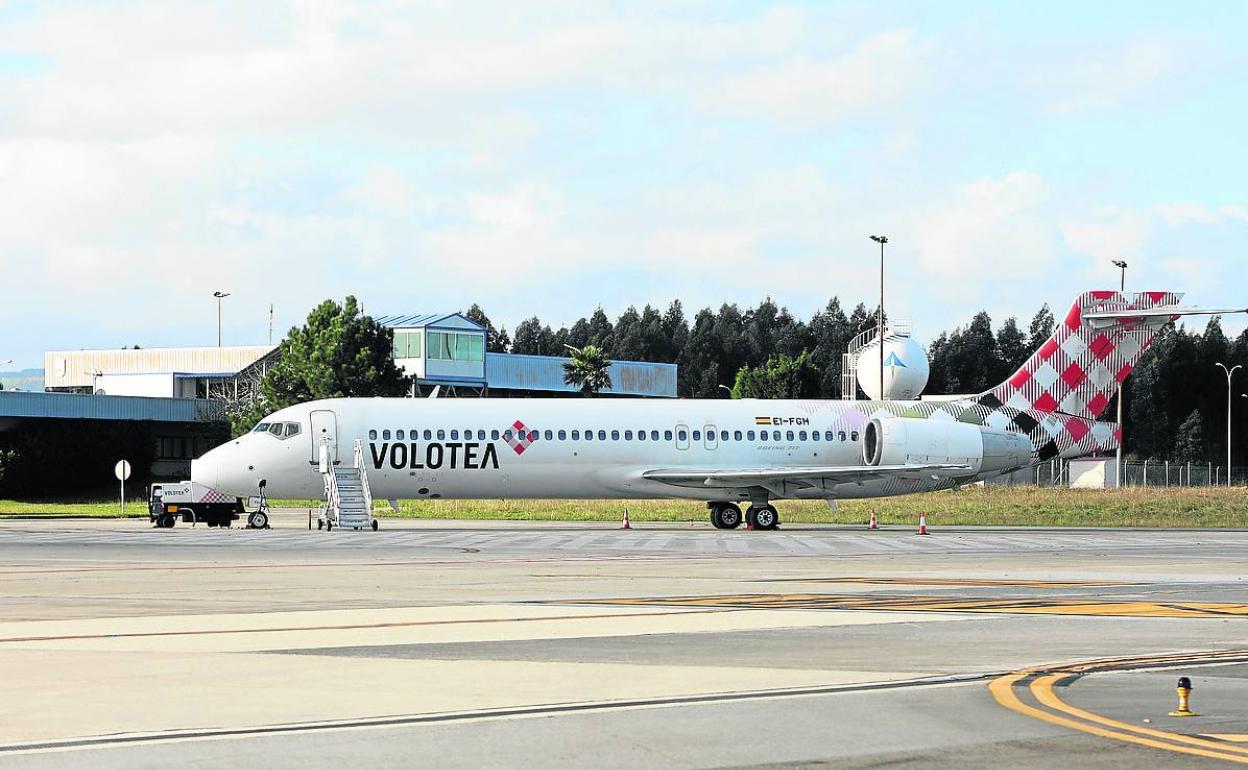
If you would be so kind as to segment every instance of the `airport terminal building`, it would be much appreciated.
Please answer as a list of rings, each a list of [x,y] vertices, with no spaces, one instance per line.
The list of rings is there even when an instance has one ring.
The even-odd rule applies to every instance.
[[[226,404],[247,400],[258,388],[265,373],[278,359],[280,347],[270,345],[253,346],[52,351],[45,353],[44,392],[0,391],[0,431],[97,432],[106,426],[146,431],[156,451],[149,470],[156,479],[188,478],[190,461],[229,436]],[[485,328],[459,313],[384,315],[375,320],[394,330],[393,356],[397,365],[413,378],[412,397],[428,396],[437,388],[439,397],[576,397],[577,389],[563,382],[565,357],[489,353]],[[599,394],[605,397],[675,398],[677,393],[677,365],[613,360],[610,370],[613,386]]]

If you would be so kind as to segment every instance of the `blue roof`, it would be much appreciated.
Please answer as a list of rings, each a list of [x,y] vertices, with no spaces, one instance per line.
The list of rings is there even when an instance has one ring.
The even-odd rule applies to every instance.
[[[440,313],[438,314],[419,314],[374,316],[374,320],[382,326],[394,328],[421,328],[429,326],[435,326],[440,322],[453,318],[457,320],[460,325],[466,324],[484,331],[485,328],[460,313]]]
[[[57,393],[0,391],[0,418],[90,419],[187,423],[223,421],[219,403],[203,399],[169,398],[73,394]]]

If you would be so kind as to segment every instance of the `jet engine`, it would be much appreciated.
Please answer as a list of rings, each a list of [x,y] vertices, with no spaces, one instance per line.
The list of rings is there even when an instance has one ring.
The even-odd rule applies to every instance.
[[[1006,472],[1026,466],[1030,463],[1033,449],[1030,439],[1022,434],[960,422],[909,418],[873,418],[864,430],[863,455],[864,464],[871,466],[938,463],[967,465],[976,473]]]

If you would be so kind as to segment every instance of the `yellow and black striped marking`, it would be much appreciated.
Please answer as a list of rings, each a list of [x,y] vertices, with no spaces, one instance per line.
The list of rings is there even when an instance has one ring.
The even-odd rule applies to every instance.
[[[1080,677],[1100,672],[1154,668],[1207,665],[1248,661],[1248,649],[1089,661],[1080,664],[1023,669],[990,682],[989,690],[999,704],[1015,712],[1057,725],[1106,738],[1167,751],[1248,764],[1248,747],[1236,744],[1245,736],[1185,734],[1129,723],[1076,707],[1066,702],[1059,694]]]
[[[664,597],[647,597],[583,600],[559,600],[548,603],[740,609],[814,610],[848,610],[871,611],[1070,615],[1126,617],[1191,618],[1248,618],[1248,605],[1235,603],[1128,601],[1076,598],[968,598],[904,595],[839,595],[798,593],[794,594],[742,594]]]
[[[784,582],[834,584],[901,585],[967,587],[1013,587],[1038,588],[1103,587],[1135,585],[1131,583],[1100,581],[1054,581],[1010,579],[940,578],[918,577],[837,577],[833,578],[795,578],[761,581],[755,582]]]

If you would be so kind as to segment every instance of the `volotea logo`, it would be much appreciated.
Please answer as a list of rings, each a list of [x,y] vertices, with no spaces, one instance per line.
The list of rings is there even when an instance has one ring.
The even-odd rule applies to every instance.
[[[514,431],[506,440],[509,446],[514,450],[517,455],[522,455],[532,443],[530,433],[522,421],[518,420],[513,423],[512,427]]]

